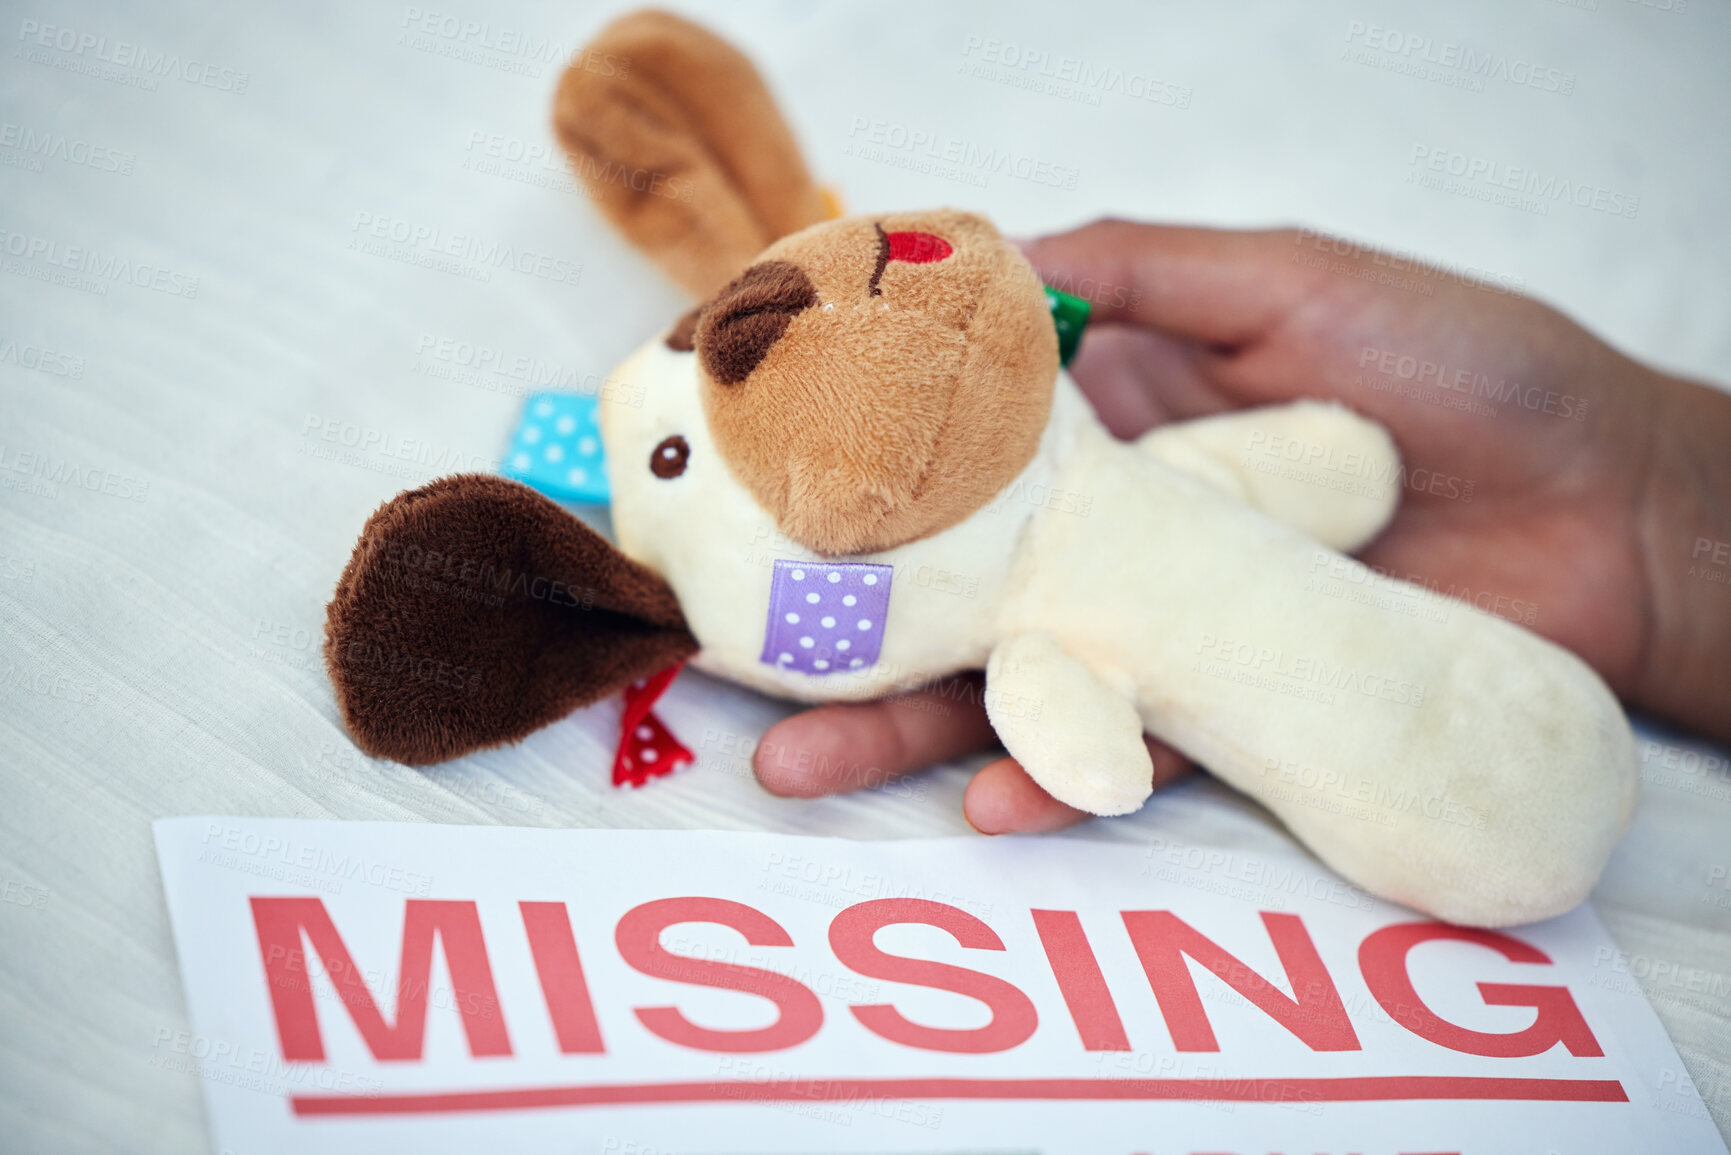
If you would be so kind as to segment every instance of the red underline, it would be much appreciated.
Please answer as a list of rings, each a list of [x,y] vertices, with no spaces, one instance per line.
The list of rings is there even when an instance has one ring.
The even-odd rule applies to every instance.
[[[1461,1076],[1377,1076],[1359,1077],[1278,1079],[1019,1079],[1013,1078],[795,1079],[583,1085],[366,1096],[340,1095],[291,1097],[295,1115],[383,1115],[641,1104],[812,1101],[825,1102],[863,1099],[1205,1101],[1286,1103],[1415,1100],[1508,1100],[1566,1102],[1629,1102],[1619,1081]]]

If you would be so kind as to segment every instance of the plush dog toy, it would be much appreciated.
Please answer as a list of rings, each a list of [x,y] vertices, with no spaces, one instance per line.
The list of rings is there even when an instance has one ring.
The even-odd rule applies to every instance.
[[[1452,921],[1493,927],[1556,915],[1584,899],[1631,814],[1638,791],[1632,737],[1617,702],[1591,670],[1568,652],[1511,624],[1416,587],[1379,579],[1343,555],[1372,539],[1393,512],[1395,486],[1368,498],[1253,468],[1245,448],[1296,440],[1390,470],[1398,463],[1387,433],[1339,406],[1303,403],[1165,426],[1129,445],[1108,436],[1065,373],[1042,285],[1029,263],[980,216],[953,210],[832,217],[760,77],[736,50],[676,16],[639,12],[610,25],[562,81],[554,125],[604,213],[703,304],[623,363],[600,406],[617,549],[547,497],[504,477],[454,476],[394,498],[370,519],[329,608],[327,662],[350,733],[369,754],[422,765],[509,741],[623,688],[645,758],[668,748],[645,705],[681,661],[776,696],[811,701],[858,700],[983,665],[988,716],[1006,748],[1055,798],[1102,816],[1135,811],[1151,793],[1146,730],[1267,806],[1325,862],[1370,891]],[[1402,602],[1402,614],[1338,594],[1371,583]],[[662,175],[662,190],[619,173]]]

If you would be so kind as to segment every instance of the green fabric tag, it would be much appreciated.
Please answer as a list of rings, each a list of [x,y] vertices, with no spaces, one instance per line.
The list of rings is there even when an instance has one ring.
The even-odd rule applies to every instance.
[[[1083,330],[1087,323],[1091,312],[1091,304],[1086,300],[1063,292],[1048,286],[1044,286],[1055,328],[1059,339],[1060,361],[1063,366],[1068,364],[1078,348]]]

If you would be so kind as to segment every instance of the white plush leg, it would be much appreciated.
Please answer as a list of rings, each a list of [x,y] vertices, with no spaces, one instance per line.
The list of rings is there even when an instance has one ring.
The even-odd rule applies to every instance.
[[[1122,814],[1137,810],[1152,792],[1153,763],[1142,739],[1143,725],[1129,697],[1108,685],[1084,664],[1067,654],[1050,634],[1035,632],[1016,635],[996,647],[988,663],[985,702],[990,721],[1008,751],[1047,792],[1069,805],[1101,815]]]
[[[1316,572],[1368,571],[1192,476],[1084,426],[1056,484],[1091,498],[1089,517],[1042,509],[1028,529],[1018,587],[1001,614],[1004,637],[1043,631],[1116,688],[1118,669],[1132,675],[1144,728],[1265,805],[1325,861],[1360,887],[1449,921],[1481,926],[1506,926],[1562,914],[1587,896],[1633,812],[1639,793],[1638,761],[1627,721],[1606,685],[1578,657],[1508,622],[1417,586],[1398,585],[1394,604],[1345,596],[1352,583],[1317,581]],[[1041,722],[1064,723],[1068,716],[1047,706]]]
[[[1301,401],[1161,426],[1137,440],[1138,449],[1242,499],[1256,509],[1333,548],[1350,552],[1367,543],[1386,525],[1398,502],[1402,474],[1398,450],[1383,427],[1335,403]]]

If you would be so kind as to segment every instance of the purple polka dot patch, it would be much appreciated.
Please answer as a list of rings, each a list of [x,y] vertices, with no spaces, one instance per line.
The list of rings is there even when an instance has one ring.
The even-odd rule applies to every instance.
[[[879,657],[893,571],[890,565],[855,563],[817,563],[775,559],[763,650],[760,660],[769,665],[815,675],[857,671],[875,664]]]

